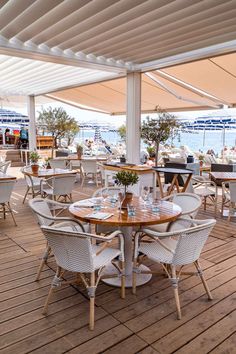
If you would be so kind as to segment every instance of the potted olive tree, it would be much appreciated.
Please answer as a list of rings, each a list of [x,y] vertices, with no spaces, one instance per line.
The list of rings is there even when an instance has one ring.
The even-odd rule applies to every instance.
[[[36,174],[38,173],[39,165],[38,166],[38,161],[40,158],[39,154],[35,151],[31,151],[33,152],[30,152],[29,158],[31,162],[31,168],[33,173]]]
[[[181,126],[180,121],[179,123],[174,115],[170,114],[166,111],[159,108],[157,114],[157,118],[151,118],[147,117],[145,121],[142,123],[141,130],[141,137],[145,143],[149,144],[153,144],[155,148],[155,164],[157,167],[159,147],[161,143],[164,144],[168,139],[173,138],[178,134]]]
[[[202,167],[204,163],[205,157],[203,154],[199,154],[198,159],[201,167]]]
[[[120,199],[122,196],[122,201],[121,208],[126,209],[128,204],[132,201],[133,195],[133,193],[132,192],[128,192],[127,189],[128,186],[131,186],[137,183],[139,179],[138,175],[136,173],[125,171],[120,171],[122,172],[118,172],[115,176],[115,182],[117,185],[121,185],[124,186],[124,195],[119,195]]]
[[[147,147],[146,149],[149,155],[150,160],[155,160],[156,154],[156,150],[154,146],[147,146]]]
[[[77,144],[76,147],[77,155],[79,160],[81,160],[83,153],[83,146],[81,144]]]

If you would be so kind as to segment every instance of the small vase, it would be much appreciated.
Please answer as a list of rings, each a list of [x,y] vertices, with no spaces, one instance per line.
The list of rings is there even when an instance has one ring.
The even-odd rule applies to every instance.
[[[133,195],[134,194],[130,192],[126,192],[125,195],[125,197],[122,203],[121,208],[123,209],[127,209],[127,205],[131,203],[132,201]]]
[[[39,166],[40,165],[33,164],[35,165],[31,165],[31,169],[33,174],[38,174]]]

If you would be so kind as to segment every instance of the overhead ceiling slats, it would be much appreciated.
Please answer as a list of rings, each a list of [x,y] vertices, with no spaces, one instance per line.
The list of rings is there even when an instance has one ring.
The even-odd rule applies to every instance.
[[[159,104],[168,109],[189,109],[197,107],[216,106],[227,103],[233,106],[236,102],[234,97],[236,68],[233,60],[234,56],[222,58],[215,56],[224,51],[226,45],[232,53],[236,48],[236,0],[230,0],[69,0],[2,0],[0,4],[0,94],[37,95],[49,93],[57,98],[112,113],[124,112],[126,104],[125,79],[119,79],[131,71],[145,72],[146,68],[159,69],[166,63],[171,63],[171,58],[180,57],[182,65],[168,68],[163,73],[173,75],[172,80],[159,72],[154,78],[142,76],[142,110],[153,111]],[[199,50],[198,57],[203,58],[203,53],[214,58],[195,63],[182,64],[184,60],[189,60],[186,53],[193,53]],[[197,90],[191,90],[183,84],[177,83],[175,79],[181,79],[188,84],[196,86]],[[223,89],[222,79],[229,89],[229,93]],[[202,89],[206,93],[200,94],[197,89]],[[215,54],[208,54],[210,49]],[[104,84],[104,80],[112,80]],[[204,79],[211,76],[212,80]],[[95,86],[88,85],[95,82]]]
[[[5,46],[7,46],[7,40],[12,40],[10,48],[12,48],[15,40],[18,46],[25,43],[36,51],[39,45],[50,50],[56,48],[61,51],[70,50],[71,55],[81,52],[84,56],[89,55],[96,62],[98,57],[112,58],[116,61],[140,64],[200,48],[221,43],[235,39],[236,27],[235,17],[236,11],[236,2],[232,0],[168,0],[67,0],[52,0],[48,1],[42,0],[11,0],[0,3],[0,39],[6,39]]]
[[[74,67],[65,65],[41,62],[42,61],[34,61],[30,59],[13,58],[8,56],[0,56],[0,92],[5,92],[11,95],[25,95],[46,93],[59,88],[64,88],[75,85],[80,85],[84,83],[97,81],[103,79],[103,80],[112,78],[117,76],[115,75],[111,75],[106,72]]]

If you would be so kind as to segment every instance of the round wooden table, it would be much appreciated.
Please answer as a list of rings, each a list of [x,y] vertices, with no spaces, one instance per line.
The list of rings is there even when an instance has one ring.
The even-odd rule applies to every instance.
[[[133,197],[132,204],[136,207],[136,212],[135,216],[128,216],[126,209],[121,212],[117,207],[112,207],[110,202],[106,201],[103,205],[101,212],[104,212],[113,214],[112,216],[104,220],[95,219],[88,217],[92,212],[92,208],[79,207],[77,203],[72,204],[69,208],[70,213],[76,218],[82,221],[91,223],[92,224],[101,224],[105,226],[117,226],[117,229],[121,231],[124,235],[125,263],[126,287],[132,287],[132,275],[133,265],[132,260],[133,256],[132,235],[133,230],[143,226],[153,225],[170,222],[175,220],[180,216],[182,211],[180,207],[173,203],[165,201],[160,201],[159,206],[159,212],[152,212],[151,207],[147,207],[145,211],[143,205],[140,201],[139,197]],[[151,279],[151,274],[137,274],[137,285],[143,285]],[[120,279],[118,278],[103,279],[108,284],[115,286],[120,286]],[[110,274],[115,272],[116,268],[111,265],[106,267],[105,272]],[[142,265],[142,271],[148,270],[147,266]]]

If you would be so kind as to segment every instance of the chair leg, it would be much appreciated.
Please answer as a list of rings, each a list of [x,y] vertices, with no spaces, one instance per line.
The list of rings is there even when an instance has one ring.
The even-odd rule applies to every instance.
[[[94,314],[95,298],[95,293],[94,295],[92,291],[89,296],[90,296],[90,313],[89,324],[89,328],[90,330],[94,330],[94,318],[95,318]],[[93,290],[94,289],[95,283],[95,272],[92,272],[90,278],[90,288],[91,286]]]
[[[180,319],[181,319],[181,310],[179,297],[178,288],[178,280],[176,276],[176,270],[175,266],[171,265],[171,279],[172,285],[174,292],[175,299],[177,311],[177,318]]]
[[[24,204],[27,196],[29,192],[29,189],[31,188],[27,187],[27,189],[23,199],[22,204]]]
[[[120,262],[121,264],[121,269],[122,273],[121,278],[121,298],[124,299],[125,297],[125,273],[124,275],[125,267],[125,262],[124,261]]]
[[[51,285],[48,295],[46,299],[42,313],[42,314],[46,315],[47,313],[49,302],[54,290],[54,288],[58,286],[59,284],[61,272],[62,272],[61,267],[58,267],[56,273],[56,275],[55,275],[51,284]]]
[[[133,266],[132,281],[132,293],[135,294],[136,294],[136,290],[137,276],[136,271],[137,261],[135,258],[133,262]]]
[[[9,202],[6,204],[8,204],[8,208],[10,212],[15,225],[16,226],[17,226],[15,218],[12,210]]]
[[[5,204],[2,204],[3,212],[3,218],[6,219],[6,213]]]
[[[82,176],[81,187],[83,187],[85,179],[85,175]]]
[[[223,217],[224,203],[224,198],[222,195],[221,209],[221,216]]]
[[[214,202],[214,206],[215,216],[217,215],[217,199],[215,196]]]
[[[227,218],[228,222],[230,222],[231,218],[231,210],[232,206],[231,201],[229,205],[229,209],[228,220]]]
[[[202,271],[199,261],[198,260],[194,262],[194,264],[202,281],[204,287],[208,296],[209,301],[210,300],[214,299],[213,298],[210,291]]]
[[[206,210],[206,197],[204,197],[204,210]]]
[[[51,252],[51,248],[48,244],[47,247],[44,253],[39,267],[37,273],[35,281],[38,281],[40,277],[42,270],[44,266],[47,262],[47,260]]]

